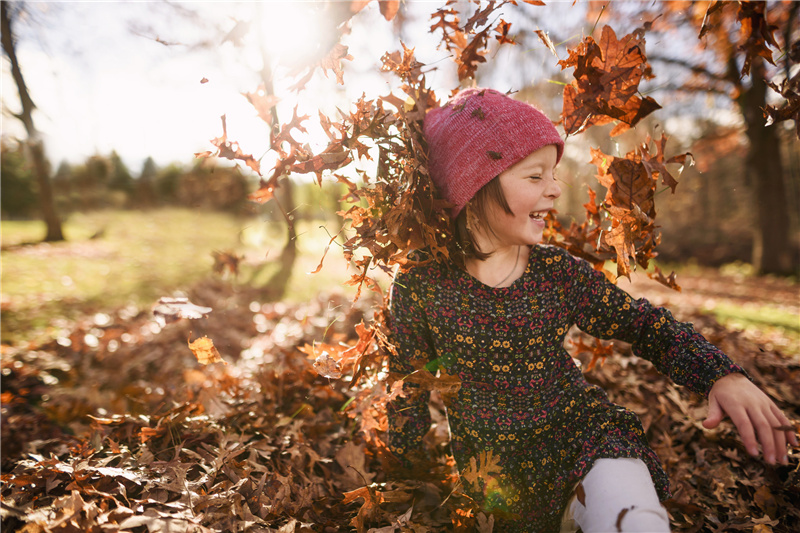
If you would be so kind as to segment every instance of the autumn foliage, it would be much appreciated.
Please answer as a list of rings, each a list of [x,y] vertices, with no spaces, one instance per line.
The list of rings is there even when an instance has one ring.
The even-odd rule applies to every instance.
[[[370,274],[374,267],[388,271],[413,265],[412,250],[428,249],[433,260],[448,260],[449,206],[439,198],[429,177],[422,123],[426,112],[451,96],[435,94],[425,79],[431,67],[416,60],[414,48],[404,43],[382,56],[381,71],[397,76],[399,92],[377,97],[362,96],[338,117],[314,116],[329,140],[317,154],[296,138],[313,118],[295,112],[282,124],[274,120],[275,99],[261,90],[245,95],[271,129],[269,149],[278,157],[270,170],[230,139],[222,116],[222,134],[211,141],[216,150],[196,155],[238,160],[262,177],[251,201],[269,202],[284,175],[307,174],[344,183],[343,254],[355,271],[348,283],[358,287],[360,300],[346,313],[322,300],[291,308],[281,303],[254,306],[245,291],[234,293],[221,282],[189,301],[161,301],[156,308],[162,328],[157,335],[146,333],[149,315],[104,328],[94,346],[85,344],[93,325],[80,325],[65,343],[55,343],[3,355],[4,384],[13,376],[14,387],[4,388],[3,447],[3,526],[66,531],[359,531],[492,531],[494,521],[461,491],[462,484],[489,483],[497,463],[491,452],[475,457],[467,471],[458,473],[448,451],[441,399],[459,389],[458,378],[424,369],[387,383],[385,359],[393,348],[385,333],[384,296]],[[687,531],[754,526],[762,531],[789,531],[800,525],[800,513],[789,503],[800,495],[797,469],[766,469],[749,459],[729,428],[705,433],[698,421],[701,400],[675,388],[643,361],[620,357],[628,350],[574,333],[570,337],[576,356],[585,358],[588,378],[602,385],[612,397],[642,415],[645,431],[678,486],[669,508],[675,526]],[[666,136],[648,139],[621,158],[594,149],[588,155],[607,194],[600,200],[589,190],[583,221],[566,224],[551,216],[545,233],[547,241],[591,262],[600,271],[610,259],[618,268],[607,277],[628,276],[637,265],[647,270],[658,246],[656,194],[661,190],[677,191],[681,168],[691,163],[691,154],[670,154]],[[622,37],[607,25],[578,42],[558,64],[574,78],[564,88],[560,124],[567,137],[613,122],[612,136],[634,127],[660,106],[638,86],[654,75],[646,57],[646,24]],[[452,0],[431,14],[430,29],[455,63],[460,85],[470,85],[491,46],[515,46],[513,28],[495,12],[518,1],[477,2],[471,17],[461,20]],[[412,472],[403,470],[383,443],[387,401],[402,393],[403,380],[436,391],[435,429],[427,436],[420,465]],[[764,387],[771,377],[780,382],[770,393],[795,410],[800,366],[774,353],[760,353],[743,338],[733,337],[710,319],[695,317],[712,341],[747,357],[739,361]],[[333,41],[323,56],[295,72],[294,89],[300,91],[317,70],[343,84],[347,47]],[[742,28],[753,54],[763,55],[776,45],[753,2],[740,2]],[[330,22],[340,29],[370,1],[335,2]],[[794,88],[778,87],[790,106],[765,111],[773,121],[793,117]],[[42,396],[59,394],[58,408],[48,413],[36,408]],[[388,21],[398,15],[399,1],[380,1],[380,11]],[[7,439],[17,427],[27,428],[18,448],[7,449]],[[675,278],[655,268],[649,276],[676,289]],[[218,258],[219,270],[236,271],[236,258]],[[99,372],[108,373],[98,390],[88,391]],[[372,161],[375,173],[356,167],[361,160]],[[556,49],[544,33],[538,33],[545,48]],[[186,342],[201,362],[209,366],[196,367]],[[136,341],[120,343],[123,334]]]

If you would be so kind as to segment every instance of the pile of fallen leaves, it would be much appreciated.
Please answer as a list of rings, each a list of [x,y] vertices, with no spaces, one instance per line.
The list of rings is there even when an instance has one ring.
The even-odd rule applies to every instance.
[[[2,525],[3,531],[148,531],[377,531],[491,531],[492,522],[459,489],[458,476],[447,450],[447,435],[441,402],[433,402],[435,424],[425,441],[428,462],[413,472],[400,470],[381,443],[386,414],[375,407],[386,393],[380,375],[366,375],[352,388],[348,374],[333,380],[330,368],[320,368],[321,347],[341,346],[343,351],[359,346],[358,324],[369,319],[382,302],[363,299],[355,306],[335,295],[299,305],[257,303],[249,291],[219,282],[206,282],[190,294],[191,302],[214,307],[208,317],[159,325],[149,310],[89,316],[66,335],[44,345],[4,349],[2,367]],[[613,344],[605,361],[586,373],[589,379],[602,385],[615,400],[637,411],[671,478],[674,497],[667,505],[676,531],[792,531],[800,529],[800,481],[796,454],[788,466],[772,467],[748,456],[728,423],[713,431],[703,430],[704,400],[675,386],[654,371],[649,363],[629,355],[627,346]],[[776,352],[762,351],[741,334],[725,330],[710,318],[689,316],[706,336],[731,354],[795,421],[800,415],[800,363]],[[188,340],[206,335],[214,340],[224,362],[201,366],[186,345]],[[573,347],[591,343],[574,332]],[[575,353],[589,367],[590,354]]]

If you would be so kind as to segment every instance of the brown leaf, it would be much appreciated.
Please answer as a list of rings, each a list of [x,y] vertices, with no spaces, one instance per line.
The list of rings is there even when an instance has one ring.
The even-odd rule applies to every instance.
[[[342,375],[341,368],[338,362],[334,359],[326,352],[322,352],[319,356],[317,356],[313,364],[313,369],[320,375],[329,379],[339,379]]]
[[[366,529],[365,523],[371,519],[379,510],[379,505],[384,501],[382,494],[375,489],[372,485],[343,493],[343,504],[348,504],[360,498],[364,499],[364,503],[350,523],[354,526],[359,533],[364,533]]]
[[[501,19],[499,23],[495,29],[496,34],[495,37],[500,44],[517,44],[513,37],[509,37],[509,33],[511,24],[502,19]]]
[[[500,457],[494,455],[492,450],[488,451],[480,451],[476,462],[476,457],[471,457],[469,465],[461,475],[462,480],[466,483],[472,486],[473,490],[481,490],[481,482],[487,484],[498,476],[502,471],[500,464]]]
[[[777,517],[778,505],[773,495],[768,486],[763,485],[757,489],[753,497],[756,504],[763,510],[765,514],[771,517]]]
[[[535,30],[535,34],[536,33],[540,39],[556,58],[558,58],[558,54],[556,50],[554,45],[549,37],[550,36],[541,30]]]
[[[232,251],[213,251],[212,256],[214,260],[214,264],[212,268],[213,272],[220,275],[231,274],[229,275],[237,276],[239,272],[238,268],[240,263],[243,258]]]
[[[415,383],[421,386],[423,390],[436,390],[441,394],[442,398],[447,406],[460,389],[461,385],[461,380],[455,375],[448,375],[442,370],[439,371],[440,376],[436,377],[426,369],[422,368],[413,372],[409,375],[404,377],[404,381],[411,383]]]
[[[269,200],[273,198],[276,185],[269,182],[262,181],[260,188],[256,191],[248,195],[248,200],[261,204],[268,202]]]
[[[212,155],[232,160],[241,160],[250,168],[260,175],[260,164],[252,155],[243,153],[237,142],[228,141],[227,136],[226,115],[221,116],[223,131],[223,135],[211,140],[211,143],[217,147],[217,152]],[[204,155],[194,154],[198,157],[207,157]]]
[[[385,20],[389,21],[393,20],[399,10],[400,4],[400,0],[379,0],[380,13],[384,16]]]
[[[199,363],[206,365],[211,363],[222,362],[227,364],[221,357],[213,342],[210,338],[203,336],[192,342],[188,342],[188,346],[197,359]]]
[[[280,100],[280,98],[266,92],[265,86],[262,82],[254,92],[248,92],[242,93],[256,110],[258,117],[262,119],[268,125],[272,126],[272,108],[274,108]]]

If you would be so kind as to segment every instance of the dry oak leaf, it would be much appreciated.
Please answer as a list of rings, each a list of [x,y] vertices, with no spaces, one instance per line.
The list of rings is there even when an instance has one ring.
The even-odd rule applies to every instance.
[[[187,341],[188,346],[195,356],[200,364],[206,365],[212,363],[222,362],[227,364],[221,357],[212,340],[205,336],[199,338],[193,342]]]
[[[266,124],[272,125],[272,108],[275,107],[280,100],[277,96],[267,93],[264,83],[258,86],[255,92],[244,92],[242,93],[256,110],[258,117],[262,119]]]
[[[500,461],[499,457],[493,455],[493,451],[480,451],[477,460],[474,456],[470,458],[470,463],[461,476],[462,479],[476,489],[480,488],[479,480],[482,480],[487,483],[501,473]]]
[[[616,250],[618,276],[625,276],[630,278],[630,259],[635,259],[636,255],[635,241],[645,227],[651,224],[651,219],[635,204],[631,210],[611,206],[607,208],[614,219],[611,230],[605,234],[604,242]]]
[[[428,369],[423,368],[415,371],[404,378],[405,381],[418,384],[425,390],[437,390],[441,395],[446,405],[460,389],[461,385],[461,381],[459,377],[455,375],[447,375],[444,371],[440,371],[440,377],[435,377]]]
[[[382,493],[377,491],[373,486],[365,486],[355,490],[343,493],[344,497],[343,504],[348,504],[359,498],[363,498],[365,502],[359,510],[356,516],[352,519],[351,524],[356,528],[359,533],[363,533],[366,529],[365,522],[370,520],[379,509],[379,505],[384,501]]]

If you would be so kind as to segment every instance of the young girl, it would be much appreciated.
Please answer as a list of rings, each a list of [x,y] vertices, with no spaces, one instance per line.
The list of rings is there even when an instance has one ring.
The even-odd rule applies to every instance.
[[[490,451],[500,464],[478,483],[464,483],[465,490],[486,510],[500,517],[494,531],[556,532],[580,527],[584,533],[612,531],[669,531],[668,515],[659,501],[669,497],[668,479],[635,414],[610,402],[600,387],[589,385],[562,343],[572,324],[595,337],[630,342],[634,354],[647,359],[676,382],[709,398],[709,414],[704,427],[714,428],[726,413],[736,426],[750,454],[758,455],[758,442],[768,463],[787,462],[787,441],[798,445],[794,431],[784,431],[790,421],[736,364],[686,324],[675,321],[668,311],[627,295],[587,263],[556,247],[541,245],[546,215],[562,192],[554,175],[564,144],[550,120],[535,108],[491,89],[468,89],[458,94],[448,105],[428,112],[423,131],[429,146],[429,171],[442,196],[453,204],[454,229],[450,263],[434,261],[397,273],[391,290],[391,330],[398,354],[390,360],[390,370],[401,377],[430,364],[460,377],[461,388],[447,406],[452,452],[462,474]],[[406,383],[407,395],[389,406],[389,447],[409,467],[430,424],[429,394]]]

